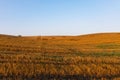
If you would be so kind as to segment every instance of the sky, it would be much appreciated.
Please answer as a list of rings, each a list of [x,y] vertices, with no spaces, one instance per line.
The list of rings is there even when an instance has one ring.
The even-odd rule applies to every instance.
[[[120,0],[0,0],[0,34],[19,35],[77,35],[93,33],[110,32],[120,32]]]

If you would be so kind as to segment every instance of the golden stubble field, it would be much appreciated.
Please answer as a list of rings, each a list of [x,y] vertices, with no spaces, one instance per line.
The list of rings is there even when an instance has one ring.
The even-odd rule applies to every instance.
[[[0,80],[120,80],[120,33],[103,33],[99,34],[93,34],[78,36],[16,36],[0,35]]]

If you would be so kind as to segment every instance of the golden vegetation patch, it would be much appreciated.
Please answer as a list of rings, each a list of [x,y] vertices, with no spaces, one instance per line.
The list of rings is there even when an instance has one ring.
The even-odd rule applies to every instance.
[[[42,36],[32,37],[12,36],[0,35],[0,79],[6,80],[14,80],[12,79],[19,80],[24,80],[22,79],[31,80],[43,80],[43,79],[47,80],[51,80],[55,79],[60,80],[66,79],[64,80],[119,80],[120,76],[120,34],[118,33],[111,33],[107,34],[103,33],[105,34],[95,34],[79,36]]]

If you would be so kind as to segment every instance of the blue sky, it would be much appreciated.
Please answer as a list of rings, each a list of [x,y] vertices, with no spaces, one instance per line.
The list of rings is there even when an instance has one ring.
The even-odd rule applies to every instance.
[[[120,0],[0,0],[0,34],[23,35],[76,35],[92,33],[107,32],[120,32]]]

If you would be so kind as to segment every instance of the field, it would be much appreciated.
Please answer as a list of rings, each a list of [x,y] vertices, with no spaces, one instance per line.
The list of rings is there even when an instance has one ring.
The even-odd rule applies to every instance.
[[[101,33],[99,34],[93,34],[77,36],[16,36],[4,35],[0,35],[0,80],[120,80],[120,33]]]

